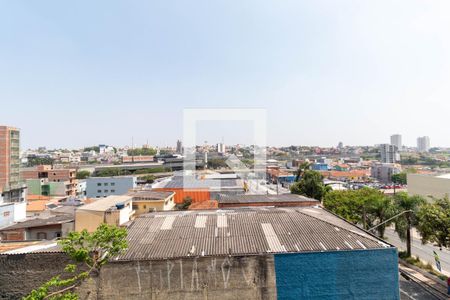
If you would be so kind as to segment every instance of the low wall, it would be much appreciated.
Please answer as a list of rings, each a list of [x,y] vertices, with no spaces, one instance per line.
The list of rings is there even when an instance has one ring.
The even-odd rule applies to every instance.
[[[186,258],[174,260],[152,261],[135,261],[111,262],[103,267],[98,277],[94,278],[95,282],[88,282],[81,287],[79,292],[83,294],[80,299],[221,299],[276,299],[276,291],[273,256],[267,256]],[[47,254],[0,255],[0,299],[19,299],[52,277],[61,273],[66,264],[70,262],[64,254],[57,253]]]

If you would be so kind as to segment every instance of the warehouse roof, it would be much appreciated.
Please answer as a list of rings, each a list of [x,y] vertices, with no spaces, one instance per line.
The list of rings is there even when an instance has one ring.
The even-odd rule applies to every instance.
[[[77,210],[81,210],[100,211],[105,211],[115,207],[118,204],[126,202],[132,199],[131,196],[123,195],[113,195],[103,198],[99,198],[93,202],[89,204],[84,205],[77,208]]]
[[[268,203],[287,202],[291,202],[295,203],[302,202],[310,202],[312,206],[314,204],[319,204],[318,200],[299,195],[295,194],[289,194],[269,195],[265,194],[257,195],[239,195],[219,194],[218,199],[219,203]]]
[[[173,188],[196,189],[234,188],[243,188],[243,186],[238,179],[212,179],[198,178],[194,176],[174,176],[170,178],[157,183],[152,187],[157,188]]]
[[[129,248],[127,252],[116,259],[121,260],[145,260],[187,257],[192,256],[255,255],[269,253],[337,251],[342,250],[383,248],[391,246],[353,225],[318,207],[298,208],[287,208],[259,207],[228,210],[171,212],[157,213],[144,215],[135,219],[128,229],[128,236]]]

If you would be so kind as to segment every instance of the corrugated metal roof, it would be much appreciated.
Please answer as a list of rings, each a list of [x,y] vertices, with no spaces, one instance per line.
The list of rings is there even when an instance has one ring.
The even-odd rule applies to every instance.
[[[309,202],[319,204],[318,200],[295,194],[289,194],[269,195],[265,194],[257,195],[237,195],[223,194],[219,194],[218,199],[219,203],[267,203],[288,202],[292,202],[296,203],[301,202]]]
[[[38,218],[30,219],[20,222],[17,223],[7,227],[2,228],[0,231],[5,231],[19,229],[37,227],[55,225],[66,223],[74,221],[74,217],[70,215],[55,215],[57,216],[53,216],[46,218]]]
[[[155,214],[149,214],[136,218],[128,229],[129,248],[126,253],[116,259],[122,260],[145,260],[186,257],[191,256],[252,255],[267,253],[334,251],[358,249],[358,250],[391,247],[380,240],[355,226],[318,207],[297,208],[254,207],[256,208],[242,208],[229,210],[201,211],[167,212]]]

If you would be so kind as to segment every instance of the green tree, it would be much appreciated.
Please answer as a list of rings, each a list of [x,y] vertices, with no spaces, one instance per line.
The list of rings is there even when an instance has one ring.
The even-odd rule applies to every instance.
[[[54,161],[54,159],[49,157],[36,157],[32,156],[34,157],[28,157],[27,166],[30,167],[36,166],[39,165],[53,165]]]
[[[124,252],[128,247],[126,239],[127,233],[126,229],[104,224],[101,224],[94,233],[89,233],[85,230],[78,232],[70,232],[67,237],[59,241],[63,251],[78,264],[68,264],[64,270],[67,274],[63,280],[60,275],[55,276],[38,288],[33,291],[22,300],[41,300],[45,299],[56,300],[77,300],[79,296],[75,293],[75,289],[94,273],[98,273],[103,265],[111,258]],[[81,264],[85,265],[88,269],[82,271],[78,269]]]
[[[420,208],[425,202],[424,198],[420,196],[410,196],[405,192],[399,192],[394,197],[394,202],[396,209],[396,213],[404,213],[395,219],[395,230],[398,234],[401,240],[406,241],[407,247],[407,257],[411,256],[411,227],[417,225],[417,218],[416,216]]]
[[[323,182],[323,176],[318,172],[310,170],[306,170],[303,174],[302,178],[299,182],[295,182],[291,187],[291,193],[303,195],[312,198],[319,200],[322,200],[323,197],[328,190],[328,187],[325,186]]]
[[[427,203],[422,206],[418,212],[417,216],[418,222],[417,228],[421,235],[423,243],[430,242],[438,244],[439,248],[446,247],[450,247],[450,201],[447,196],[441,199],[436,199],[431,203]]]
[[[157,151],[155,149],[151,148],[138,148],[134,149],[129,149],[127,152],[128,155],[131,156],[141,156],[139,155],[151,156],[156,155]]]
[[[391,180],[393,183],[405,185],[407,184],[407,173],[405,172],[401,172],[403,173],[394,174],[391,176]]]
[[[83,171],[78,171],[76,174],[76,179],[85,179],[89,177],[90,177],[91,173],[90,172],[86,170],[81,170]]]
[[[228,168],[227,164],[226,163],[226,159],[224,158],[211,158],[209,159],[207,164],[210,169]]]
[[[141,180],[145,181],[145,183],[153,183],[155,181],[156,177],[154,175],[148,174],[147,175],[139,176],[138,178]]]
[[[355,224],[361,224],[365,230],[382,223],[393,215],[395,211],[392,198],[386,196],[381,192],[377,190],[369,188],[365,188],[357,190],[331,191],[324,196],[323,203],[324,207],[351,222]],[[384,224],[376,228],[380,237],[384,236],[385,227],[389,224]]]
[[[295,174],[296,174],[296,176],[295,181],[298,182],[305,172],[305,171],[310,169],[311,165],[311,163],[307,162],[304,162],[300,163],[298,168]]]
[[[191,205],[193,200],[190,196],[186,196],[183,200],[183,203],[182,204],[178,204],[177,207],[180,210],[187,210],[190,206]]]

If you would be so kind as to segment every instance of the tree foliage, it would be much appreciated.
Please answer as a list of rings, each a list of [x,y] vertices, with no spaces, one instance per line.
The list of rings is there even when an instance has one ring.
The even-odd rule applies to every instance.
[[[139,155],[151,156],[155,155],[157,152],[155,149],[151,148],[138,148],[134,149],[129,149],[127,152],[128,155],[131,156],[141,156]]]
[[[445,247],[450,247],[450,201],[447,196],[442,199],[436,199],[431,203],[424,204],[417,213],[418,224],[417,228],[421,235],[423,243],[429,242],[436,243],[440,248]]]
[[[49,157],[37,157],[33,156],[27,158],[27,166],[29,167],[33,167],[39,165],[53,165],[54,161],[54,159]]]
[[[318,172],[310,170],[306,170],[303,174],[302,178],[299,182],[295,182],[291,187],[291,193],[303,195],[314,199],[321,200],[327,191],[327,187],[323,184],[323,176]]]
[[[177,204],[177,209],[182,210],[187,210],[190,206],[191,205],[193,200],[190,196],[186,196],[183,200],[183,203],[179,204]]]
[[[368,229],[382,223],[391,217],[392,217],[395,211],[392,198],[386,196],[381,192],[377,190],[369,188],[362,188],[364,189],[356,190],[331,191],[326,194],[323,200],[324,207],[351,222],[355,224],[359,224],[363,226],[363,228]],[[385,224],[377,227],[378,234],[382,237],[384,235],[385,227],[389,224]]]
[[[405,185],[407,184],[407,174],[404,172],[396,174],[394,174],[392,175],[391,180],[393,183]]]
[[[78,171],[76,174],[76,179],[85,179],[89,177],[90,177],[91,173],[90,172],[86,170],[81,170],[83,171]]]
[[[311,165],[311,163],[307,162],[303,162],[301,163],[300,163],[298,168],[295,174],[296,176],[295,181],[298,182],[305,172],[305,171],[310,169]]]
[[[78,232],[70,232],[69,235],[58,242],[61,246],[63,251],[78,264],[68,264],[64,270],[66,273],[63,279],[60,275],[55,276],[38,288],[33,291],[22,300],[41,300],[45,299],[56,300],[77,300],[78,296],[75,292],[75,288],[94,273],[98,273],[101,267],[111,258],[124,252],[128,247],[126,239],[127,233],[126,229],[104,224],[101,224],[94,233],[89,233],[85,230]],[[79,264],[87,265],[87,270],[79,270]]]

